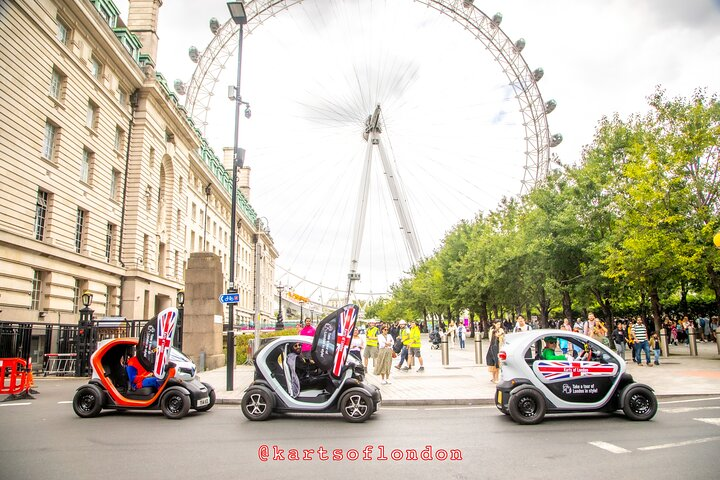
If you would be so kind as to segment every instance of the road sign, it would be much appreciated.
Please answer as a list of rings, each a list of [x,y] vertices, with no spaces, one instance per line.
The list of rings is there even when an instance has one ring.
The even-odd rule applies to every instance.
[[[229,303],[235,304],[239,302],[239,294],[237,293],[231,293],[229,294],[223,294],[219,296],[219,301],[224,304],[231,304]]]

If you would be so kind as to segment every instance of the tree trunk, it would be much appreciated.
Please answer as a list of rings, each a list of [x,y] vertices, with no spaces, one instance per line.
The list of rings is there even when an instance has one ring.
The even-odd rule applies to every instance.
[[[573,315],[572,310],[572,306],[570,294],[569,290],[562,290],[562,304],[564,317],[570,320],[572,326]]]
[[[613,311],[611,306],[611,302],[609,298],[605,298],[600,290],[596,288],[590,288],[591,291],[598,302],[600,306],[602,311],[603,317],[606,327],[608,327],[608,331],[612,331],[612,328],[609,328],[613,325],[614,321]]]
[[[659,297],[656,285],[653,284],[649,292],[651,304],[651,309],[655,330],[655,332],[660,332],[661,311]]]
[[[710,281],[711,288],[712,288],[715,294],[716,312],[720,312],[720,272],[716,271],[711,265],[707,265],[707,269]]]
[[[550,301],[547,296],[545,288],[541,286],[538,292],[539,307],[540,317],[540,324],[541,328],[548,328],[548,319],[549,313]]]
[[[687,295],[687,283],[685,280],[681,280],[680,284],[681,288],[680,309],[683,314],[687,314],[688,312]]]
[[[495,304],[492,305],[493,319],[498,319],[499,317],[499,315],[498,306]]]

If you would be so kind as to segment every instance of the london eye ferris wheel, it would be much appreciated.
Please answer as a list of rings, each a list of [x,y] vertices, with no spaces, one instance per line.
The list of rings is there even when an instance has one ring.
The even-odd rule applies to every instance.
[[[252,120],[241,122],[240,137],[252,174],[251,204],[269,220],[278,252],[276,279],[321,305],[340,299],[359,301],[380,297],[418,262],[439,247],[446,232],[458,222],[494,208],[502,198],[527,192],[547,174],[552,148],[563,140],[549,131],[547,116],[555,107],[555,100],[544,100],[538,86],[544,70],[530,67],[523,56],[525,40],[511,37],[501,28],[502,14],[488,15],[468,0],[251,0],[244,2],[248,19],[243,57],[242,97],[252,105]],[[204,49],[190,48],[191,59],[197,64],[191,80],[183,86],[187,113],[210,141],[230,138],[233,105],[218,93],[234,81],[238,28],[234,21],[211,21],[212,39]]]

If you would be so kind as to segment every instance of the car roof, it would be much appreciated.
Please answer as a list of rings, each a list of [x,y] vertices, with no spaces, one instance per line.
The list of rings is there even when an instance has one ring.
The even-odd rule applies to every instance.
[[[510,333],[505,336],[503,348],[507,350],[513,350],[516,348],[522,348],[536,341],[548,336],[560,336],[576,338],[583,341],[592,341],[592,339],[586,335],[566,330],[554,329],[536,329],[522,332]]]

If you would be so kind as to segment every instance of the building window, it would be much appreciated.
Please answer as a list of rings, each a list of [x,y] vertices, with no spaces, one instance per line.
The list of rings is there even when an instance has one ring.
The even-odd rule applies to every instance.
[[[68,45],[70,41],[70,35],[71,31],[65,22],[58,17],[56,17],[57,28],[56,37],[58,41],[65,45]]]
[[[40,241],[44,240],[48,207],[49,193],[42,190],[38,190],[36,202],[36,210],[34,230],[35,234],[35,239]]]
[[[73,292],[73,313],[76,314],[79,312],[81,299],[80,295],[81,287],[81,282],[78,278],[74,279]]]
[[[145,269],[147,269],[149,256],[149,237],[148,235],[144,235],[143,240],[143,254],[141,264],[145,266]]]
[[[125,134],[123,130],[118,126],[116,126],[114,142],[114,149],[118,152],[122,152],[124,145],[125,138]]]
[[[57,152],[59,140],[60,128],[56,125],[50,122],[51,121],[46,121],[45,129],[45,133],[43,147],[43,158],[50,160],[54,160]]]
[[[126,106],[128,97],[126,92],[123,88],[119,87],[118,88],[117,93],[117,97],[118,101],[121,106]]]
[[[100,81],[102,73],[102,65],[98,59],[93,55],[91,55],[90,60],[90,73],[96,80]]]
[[[81,162],[81,181],[85,183],[90,184],[92,179],[92,173],[94,164],[95,154],[84,147]]]
[[[80,253],[83,241],[83,236],[86,217],[86,211],[79,208],[77,210],[76,224],[75,241],[75,252]]]
[[[115,226],[109,222],[107,225],[105,244],[105,257],[107,262],[110,262],[112,257],[112,251],[114,235]]]
[[[49,95],[54,99],[59,102],[61,102],[64,93],[64,89],[66,78],[60,71],[53,67],[49,89]]]
[[[88,101],[86,116],[86,127],[93,130],[97,129],[99,121],[99,107],[91,101]]]
[[[33,273],[32,288],[31,297],[31,301],[30,310],[39,310],[40,304],[41,293],[42,285],[42,280],[43,272],[34,269]]]
[[[121,176],[120,171],[114,168],[113,168],[111,173],[110,196],[112,200],[117,201],[119,196]]]

